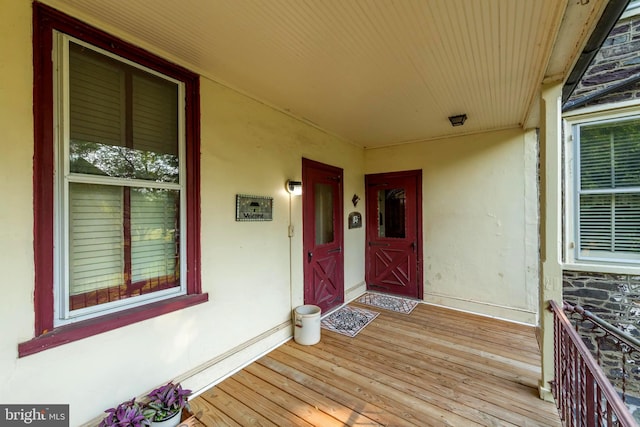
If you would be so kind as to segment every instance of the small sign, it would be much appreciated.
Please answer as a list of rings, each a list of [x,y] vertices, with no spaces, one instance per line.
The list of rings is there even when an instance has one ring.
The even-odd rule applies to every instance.
[[[273,218],[273,197],[242,195],[238,194],[236,197],[236,221],[271,221]]]
[[[362,226],[362,218],[361,213],[357,212],[353,212],[349,214],[348,221],[348,228],[350,229],[357,228],[361,228]]]

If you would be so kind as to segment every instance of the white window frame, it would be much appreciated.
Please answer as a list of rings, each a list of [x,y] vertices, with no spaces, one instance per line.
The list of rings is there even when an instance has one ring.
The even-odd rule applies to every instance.
[[[54,327],[60,326],[168,299],[187,294],[187,267],[186,222],[187,216],[185,124],[185,92],[184,83],[66,34],[54,30],[54,121],[56,128],[55,134],[54,215]],[[179,181],[175,183],[86,175],[70,172],[69,163],[69,108],[69,41],[176,84],[178,88],[178,129]],[[68,239],[69,215],[67,210],[68,202],[68,187],[71,182],[79,183],[180,190],[180,237],[179,246],[180,286],[81,309],[69,310],[69,243]]]
[[[579,206],[577,201],[579,176],[577,157],[577,148],[578,144],[576,132],[579,126],[604,122],[613,122],[623,119],[640,118],[640,101],[623,101],[613,106],[611,104],[588,107],[563,114],[564,134],[564,142],[563,147],[564,153],[563,174],[564,186],[563,190],[564,196],[563,265],[564,269],[573,269],[581,271],[626,274],[640,274],[640,255],[637,261],[629,259],[602,258],[582,259],[578,256],[577,237],[579,232],[576,218],[579,211]]]
[[[622,20],[639,15],[640,13],[640,0],[631,0],[623,13],[620,18],[620,20]]]

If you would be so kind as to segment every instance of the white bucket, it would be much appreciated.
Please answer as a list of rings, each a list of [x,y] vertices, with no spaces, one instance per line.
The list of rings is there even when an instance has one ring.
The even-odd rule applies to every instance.
[[[313,305],[302,305],[294,309],[294,339],[298,344],[305,345],[312,345],[316,344],[320,341],[321,331],[320,319],[321,313],[320,307]]]

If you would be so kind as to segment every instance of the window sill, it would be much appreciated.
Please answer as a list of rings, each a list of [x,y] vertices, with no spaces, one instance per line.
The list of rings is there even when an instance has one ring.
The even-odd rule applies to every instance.
[[[28,341],[18,344],[18,357],[24,357],[30,355],[91,336],[119,328],[124,326],[196,305],[208,301],[208,293],[200,294],[186,295],[134,308],[60,327]]]
[[[577,271],[600,273],[620,274],[639,275],[640,273],[640,266],[635,266],[623,264],[619,264],[615,265],[611,264],[595,264],[580,262],[571,262],[562,264],[562,270]]]

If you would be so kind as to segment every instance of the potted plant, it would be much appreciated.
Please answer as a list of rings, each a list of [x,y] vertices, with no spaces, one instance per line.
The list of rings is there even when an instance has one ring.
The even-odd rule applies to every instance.
[[[99,427],[135,427],[150,426],[150,422],[143,412],[143,407],[136,402],[135,403],[135,398],[130,401],[124,402],[120,404],[115,408],[110,408],[105,411],[108,415],[103,419],[99,425]]]
[[[151,426],[173,427],[178,425],[181,420],[182,409],[186,406],[188,407],[188,402],[187,398],[191,394],[191,390],[183,389],[181,385],[171,382],[154,390],[146,396],[149,400],[144,409],[144,414],[151,422]]]

